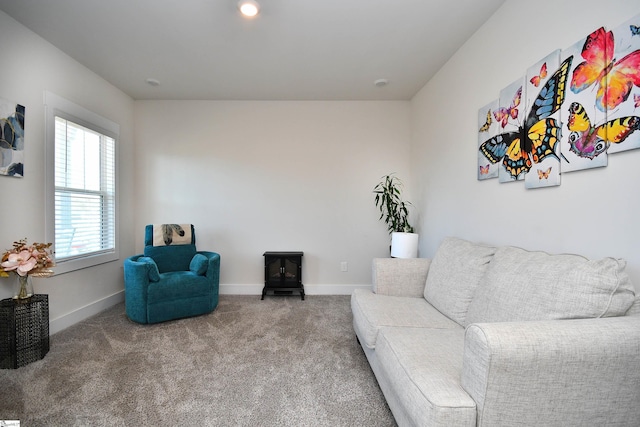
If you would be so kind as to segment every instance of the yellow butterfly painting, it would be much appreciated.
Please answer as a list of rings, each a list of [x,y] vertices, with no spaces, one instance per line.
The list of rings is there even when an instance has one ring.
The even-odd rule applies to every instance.
[[[537,171],[539,180],[546,179],[548,179],[552,169],[552,167],[549,167],[548,169],[544,171],[539,169]]]
[[[487,109],[487,114],[485,123],[480,127],[479,132],[484,132],[488,131],[491,125],[492,121],[492,113],[490,108],[488,111]]]
[[[533,165],[541,162],[549,156],[556,157],[555,148],[560,132],[560,125],[558,120],[549,116],[558,111],[564,100],[567,78],[573,57],[568,57],[553,74],[542,88],[531,106],[524,124],[514,131],[503,133],[491,138],[480,145],[479,150],[491,163],[501,162],[511,180],[516,180],[529,171]]]
[[[580,103],[574,102],[569,107],[569,116],[567,127],[570,132],[568,139],[570,146],[570,151],[580,157],[593,160],[596,157],[606,151],[611,143],[619,144],[625,141],[627,137],[640,128],[640,117],[636,116],[620,117],[593,127],[584,107]]]

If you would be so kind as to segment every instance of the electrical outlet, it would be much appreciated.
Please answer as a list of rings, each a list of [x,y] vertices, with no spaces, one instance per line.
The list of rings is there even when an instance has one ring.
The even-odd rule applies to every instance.
[[[340,271],[343,272],[347,272],[348,270],[348,262],[344,261],[343,260],[340,264]]]

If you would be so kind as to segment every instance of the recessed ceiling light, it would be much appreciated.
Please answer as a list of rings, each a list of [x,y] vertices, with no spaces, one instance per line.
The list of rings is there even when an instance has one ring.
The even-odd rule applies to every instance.
[[[243,15],[247,17],[254,17],[259,13],[260,9],[260,5],[254,0],[241,0],[238,4],[238,8]]]
[[[145,80],[148,85],[156,87],[155,86],[160,86],[160,81],[154,78],[148,78]]]
[[[377,87],[383,87],[385,86],[390,82],[386,79],[378,79],[374,81],[374,85]]]

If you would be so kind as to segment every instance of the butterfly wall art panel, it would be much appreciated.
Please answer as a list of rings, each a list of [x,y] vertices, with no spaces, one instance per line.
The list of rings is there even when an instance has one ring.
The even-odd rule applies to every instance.
[[[560,115],[561,110],[559,105],[554,105],[556,96],[561,96],[565,88],[557,85],[558,81],[549,82],[550,78],[560,67],[560,50],[558,49],[536,63],[527,70],[525,78],[526,83],[524,101],[525,111],[529,111],[528,120],[526,124],[527,139],[532,144],[528,151],[531,162],[531,169],[525,175],[525,188],[534,188],[554,186],[560,185],[560,173],[559,140],[561,121]]]
[[[526,79],[519,80],[501,91],[499,112],[503,110],[503,105],[517,106],[517,110],[495,137],[489,139],[480,145],[479,150],[485,157],[493,163],[500,162],[499,177],[499,182],[508,182],[516,180],[523,180],[526,175],[532,168],[540,166],[545,160],[558,159],[556,148],[561,130],[559,120],[553,117],[558,111],[564,100],[567,84],[568,74],[572,58],[565,59],[556,70],[552,70],[547,80],[538,82],[539,89],[536,96],[531,98],[530,105],[525,109],[522,100],[523,90],[526,86]],[[548,179],[553,168],[547,173],[548,165],[543,170]],[[512,99],[511,104],[506,103],[507,99]]]
[[[611,35],[613,50],[612,54],[607,51],[606,58],[606,88],[603,103],[607,110],[607,121],[606,126],[608,154],[640,148],[640,35],[638,31],[640,24],[640,14],[612,30]]]
[[[524,77],[514,82],[502,90],[498,102],[498,108],[493,114],[493,118],[497,123],[497,134],[480,143],[478,150],[490,164],[498,166],[498,177],[500,182],[510,182],[522,179],[525,171],[521,164],[508,160],[519,148],[519,144],[522,139],[522,116],[520,112],[524,82]]]
[[[499,107],[499,100],[497,99],[478,110],[478,147],[480,147],[484,141],[497,135],[499,126],[497,121],[493,116]],[[493,163],[478,149],[478,180],[483,180],[498,177],[499,163]]]
[[[563,51],[561,58],[573,58],[570,73],[570,80],[561,113],[565,119],[563,123],[560,150],[562,159],[561,168],[562,173],[607,166],[608,162],[605,143],[602,137],[604,131],[596,132],[596,127],[606,123],[606,108],[600,108],[596,106],[598,96],[602,99],[601,92],[598,88],[599,83],[595,84],[598,76],[606,67],[603,38],[606,32],[604,28],[600,28]]]

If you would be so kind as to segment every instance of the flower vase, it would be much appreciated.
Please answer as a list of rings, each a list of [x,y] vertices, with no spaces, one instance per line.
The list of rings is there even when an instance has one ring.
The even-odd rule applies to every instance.
[[[34,293],[33,289],[32,280],[29,275],[23,276],[18,276],[18,278],[13,298],[19,300],[25,300],[31,297]]]

